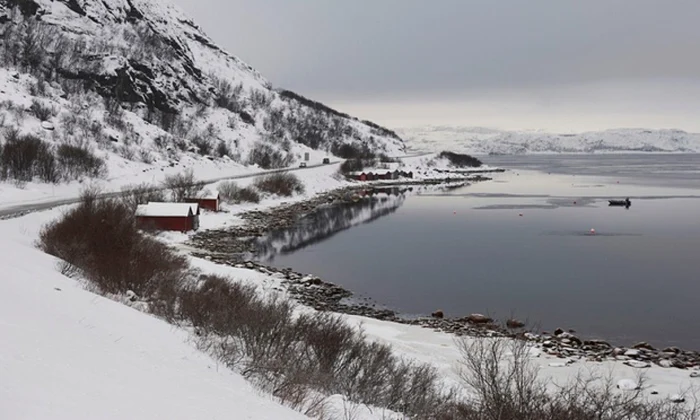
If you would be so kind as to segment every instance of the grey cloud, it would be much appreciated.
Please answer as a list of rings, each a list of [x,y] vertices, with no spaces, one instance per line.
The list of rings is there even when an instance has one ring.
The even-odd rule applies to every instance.
[[[696,22],[700,12],[700,2],[680,0],[665,2],[654,0],[521,1],[471,0],[356,0],[350,1],[316,0],[173,0],[189,13],[218,43],[262,72],[276,85],[326,97],[408,96],[432,93],[467,92],[497,88],[504,89],[530,88],[620,78],[700,79],[700,26]]]

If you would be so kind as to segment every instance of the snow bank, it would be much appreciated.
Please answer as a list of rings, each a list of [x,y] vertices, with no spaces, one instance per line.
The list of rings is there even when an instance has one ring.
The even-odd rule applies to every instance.
[[[8,419],[69,418],[132,419],[204,419],[227,418],[266,419],[300,419],[305,417],[272,401],[255,390],[244,379],[197,350],[188,341],[187,333],[160,320],[86,291],[81,285],[57,272],[54,259],[33,247],[37,227],[58,213],[33,214],[18,220],[0,222],[0,265],[3,269],[0,293],[0,417]]]

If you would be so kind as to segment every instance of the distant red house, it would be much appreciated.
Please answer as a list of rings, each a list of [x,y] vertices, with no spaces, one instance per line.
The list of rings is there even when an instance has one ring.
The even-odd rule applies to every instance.
[[[220,197],[218,193],[217,194],[209,195],[204,197],[196,198],[186,198],[184,202],[191,203],[197,203],[201,209],[209,210],[217,213],[220,209]]]
[[[138,205],[135,215],[137,223],[140,228],[175,231],[185,232],[198,229],[200,212],[198,203],[171,203],[149,202],[148,204]]]

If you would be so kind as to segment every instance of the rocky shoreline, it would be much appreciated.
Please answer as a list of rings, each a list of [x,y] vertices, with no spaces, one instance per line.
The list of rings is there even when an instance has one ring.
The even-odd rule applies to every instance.
[[[283,204],[266,211],[249,211],[240,216],[247,222],[242,226],[199,232],[187,243],[198,250],[191,255],[217,263],[252,270],[280,278],[290,294],[300,303],[318,310],[362,316],[409,325],[415,325],[461,336],[478,336],[507,337],[526,340],[535,344],[543,353],[563,359],[562,366],[584,360],[597,362],[618,361],[632,367],[642,369],[656,365],[666,368],[690,369],[692,377],[700,377],[700,352],[684,350],[674,347],[656,349],[647,343],[639,343],[630,347],[614,346],[604,340],[581,340],[572,331],[556,330],[551,333],[543,332],[538,334],[526,331],[524,323],[512,319],[500,324],[480,313],[458,318],[445,317],[441,311],[437,311],[430,316],[412,319],[407,318],[392,310],[378,308],[371,303],[355,300],[352,292],[317,277],[296,272],[288,268],[280,269],[253,261],[248,256],[256,252],[256,240],[272,231],[292,227],[299,219],[312,213],[322,206],[347,203],[357,200],[358,192],[380,187],[396,187],[408,185],[445,184],[447,179],[427,182],[413,181],[406,183],[377,183],[355,187],[344,188],[321,194],[309,200],[291,204]],[[470,182],[484,180],[484,177],[469,178]]]

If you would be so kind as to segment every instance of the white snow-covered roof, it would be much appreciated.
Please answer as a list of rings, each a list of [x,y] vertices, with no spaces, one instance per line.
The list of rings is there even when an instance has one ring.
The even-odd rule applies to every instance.
[[[219,197],[219,193],[217,192],[213,192],[211,193],[205,194],[201,196],[197,197],[187,198],[190,199],[204,199],[209,200],[218,199]]]
[[[189,215],[190,209],[194,216],[198,213],[198,203],[177,203],[155,202],[150,202],[147,204],[137,205],[136,216],[157,217],[185,217]]]

